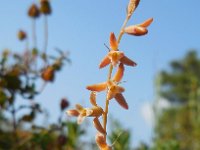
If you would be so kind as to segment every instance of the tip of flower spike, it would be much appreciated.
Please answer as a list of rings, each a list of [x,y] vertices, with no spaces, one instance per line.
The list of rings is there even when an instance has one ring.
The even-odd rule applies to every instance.
[[[116,39],[115,35],[112,31],[110,34],[110,47],[111,49],[116,51],[117,49],[118,51],[118,43]]]

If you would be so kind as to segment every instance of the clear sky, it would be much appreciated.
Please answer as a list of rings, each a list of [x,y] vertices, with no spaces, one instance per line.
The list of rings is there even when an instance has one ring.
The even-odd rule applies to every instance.
[[[150,142],[153,132],[152,126],[146,123],[142,112],[145,110],[147,104],[152,103],[154,98],[153,89],[153,78],[156,72],[167,67],[170,61],[181,57],[190,49],[200,50],[200,1],[198,0],[155,0],[151,1],[147,0],[142,0],[139,6],[129,23],[129,25],[140,23],[148,18],[153,17],[154,21],[149,28],[149,35],[141,37],[124,36],[120,44],[120,48],[128,56],[137,62],[138,66],[134,68],[127,67],[124,78],[125,83],[122,85],[127,89],[124,94],[130,107],[128,111],[121,109],[113,100],[110,104],[110,112],[114,118],[118,119],[122,122],[123,126],[130,129],[132,133],[132,143],[135,147],[139,141]],[[58,47],[62,49],[70,51],[70,58],[72,61],[72,65],[66,65],[63,71],[58,74],[54,84],[49,84],[42,95],[35,99],[41,102],[43,106],[48,108],[51,122],[55,121],[59,112],[58,105],[60,98],[67,97],[70,101],[72,106],[77,103],[82,103],[86,106],[89,106],[89,92],[85,88],[86,85],[105,81],[108,69],[99,70],[97,66],[108,50],[104,47],[104,43],[108,44],[109,34],[114,31],[117,36],[125,17],[126,9],[129,0],[103,0],[99,1],[79,0],[72,1],[68,0],[52,0],[53,14],[49,19],[50,33],[48,51],[53,54],[53,48]],[[23,50],[23,44],[17,41],[16,34],[19,29],[24,29],[29,32],[31,31],[31,22],[25,14],[29,5],[33,2],[39,2],[32,0],[22,0],[14,1],[9,0],[5,1],[1,1],[0,18],[0,49],[8,48],[19,52]],[[43,40],[42,35],[42,19],[38,23],[38,34],[41,35],[38,43],[42,44]],[[104,98],[100,94],[98,102],[103,105]]]

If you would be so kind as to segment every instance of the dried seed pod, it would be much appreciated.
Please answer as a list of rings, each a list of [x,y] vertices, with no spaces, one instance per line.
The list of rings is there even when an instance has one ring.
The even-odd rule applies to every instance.
[[[60,107],[62,111],[68,107],[69,105],[69,101],[65,98],[64,98],[61,100]]]
[[[22,41],[26,39],[27,37],[27,35],[25,31],[21,30],[18,32],[18,39]]]
[[[48,66],[48,67],[44,69],[41,76],[44,81],[48,81],[52,82],[54,79],[54,72],[55,74],[54,69],[52,66]]]
[[[35,19],[39,17],[40,16],[40,12],[39,9],[36,4],[32,4],[28,11],[28,16]]]
[[[106,133],[101,124],[102,123],[100,123],[98,118],[94,118],[93,121],[93,123],[96,129],[101,133],[105,135]]]
[[[41,0],[40,3],[41,4],[40,11],[42,13],[45,15],[50,15],[52,11],[51,8],[51,6],[49,0]]]

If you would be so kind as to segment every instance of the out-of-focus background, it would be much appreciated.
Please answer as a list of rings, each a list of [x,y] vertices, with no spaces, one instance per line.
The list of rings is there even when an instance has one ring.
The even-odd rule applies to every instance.
[[[91,119],[87,119],[81,126],[76,126],[76,119],[67,116],[64,111],[73,108],[76,103],[80,103],[87,107],[90,106],[89,99],[90,92],[85,87],[91,84],[106,81],[108,68],[98,70],[98,64],[108,51],[104,44],[109,45],[109,33],[113,32],[118,35],[126,14],[126,8],[129,1],[110,1],[106,0],[96,1],[65,1],[59,0],[50,2],[52,14],[40,14],[39,18],[31,18],[27,13],[33,2],[40,8],[40,2],[22,0],[17,2],[9,1],[1,1],[0,18],[0,47],[1,51],[0,80],[0,149],[26,149],[31,147],[37,149],[81,149],[82,142],[89,149],[95,149],[94,140],[95,131],[92,127]],[[109,123],[108,128],[111,144],[116,140],[114,149],[133,149],[144,150],[148,149],[163,150],[200,150],[200,58],[199,53],[200,45],[199,41],[200,33],[200,12],[199,7],[200,1],[196,0],[189,2],[185,0],[170,1],[166,0],[142,1],[127,25],[138,24],[149,18],[153,17],[154,21],[148,29],[148,34],[141,37],[136,37],[124,35],[119,47],[128,56],[139,64],[133,68],[127,66],[122,85],[126,90],[124,94],[129,105],[129,110],[123,110],[114,101],[110,101],[109,114]],[[100,105],[104,106],[105,95],[99,93],[97,101]],[[25,39],[18,40],[20,29],[27,34]],[[49,77],[44,77],[45,72],[49,74],[55,74],[54,80]],[[47,52],[43,53],[44,43],[48,39]],[[37,40],[34,40],[34,31],[36,31]],[[48,29],[48,38],[45,37]]]

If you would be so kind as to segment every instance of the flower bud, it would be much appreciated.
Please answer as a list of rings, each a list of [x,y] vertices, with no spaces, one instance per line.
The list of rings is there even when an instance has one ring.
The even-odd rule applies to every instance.
[[[67,99],[64,98],[61,100],[60,107],[62,111],[68,107],[69,105],[69,103]]]
[[[28,11],[28,16],[30,16],[30,17],[35,19],[39,17],[40,16],[40,12],[38,8],[35,4],[32,4]]]
[[[107,144],[105,139],[103,135],[99,133],[96,135],[96,139],[95,139],[97,144],[100,149],[101,150],[112,150],[112,147],[108,145]]]
[[[131,35],[140,36],[144,35],[148,33],[148,30],[144,27],[139,26],[135,25],[131,26],[129,26],[124,29],[124,32]]]
[[[18,33],[18,39],[22,41],[26,39],[27,37],[26,32],[22,30],[21,29]]]
[[[49,0],[41,0],[40,5],[41,3],[40,12],[46,15],[50,15],[52,11],[51,8],[51,6]]]

